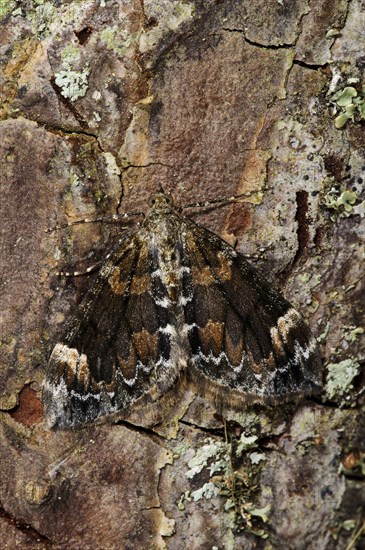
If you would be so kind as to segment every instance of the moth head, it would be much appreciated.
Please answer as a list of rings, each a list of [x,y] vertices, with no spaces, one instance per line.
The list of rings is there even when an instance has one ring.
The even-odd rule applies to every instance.
[[[171,194],[165,193],[162,190],[158,192],[153,194],[152,194],[149,200],[149,206],[156,210],[164,210],[172,208],[174,204],[173,202],[173,198]]]

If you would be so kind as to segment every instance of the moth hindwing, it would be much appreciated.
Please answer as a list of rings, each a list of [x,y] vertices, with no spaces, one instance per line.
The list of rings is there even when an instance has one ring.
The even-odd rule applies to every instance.
[[[194,384],[197,392],[218,403],[240,408],[250,403],[272,403],[318,392],[321,386],[321,367],[316,343],[299,313],[239,254],[219,237],[181,215],[173,206],[170,197],[161,192],[153,196],[153,204],[141,226],[124,235],[116,248],[103,265],[95,282],[83,299],[61,342],[57,343],[50,358],[48,374],[43,391],[46,415],[54,427],[68,427],[92,421],[98,417],[116,412],[144,399],[157,400],[174,386],[183,375]]]

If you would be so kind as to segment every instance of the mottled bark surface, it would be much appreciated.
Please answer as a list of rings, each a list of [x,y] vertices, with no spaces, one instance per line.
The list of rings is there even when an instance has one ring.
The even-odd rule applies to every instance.
[[[2,0],[0,7],[1,26],[0,105],[1,205],[0,534],[0,548],[104,549],[164,548],[173,549],[323,549],[362,548],[365,458],[361,367],[365,360],[364,280],[365,212],[363,181],[365,177],[364,96],[365,6],[363,0],[312,0],[200,1],[144,0],[26,1]],[[46,234],[46,228],[78,219],[147,208],[148,197],[161,183],[179,205],[256,190],[248,202],[188,212],[193,219],[255,258],[251,259],[303,314],[320,343],[324,366],[325,398],[288,406],[228,413],[226,425],[210,404],[182,387],[155,410],[152,405],[117,424],[96,425],[72,432],[51,432],[43,417],[39,391],[50,352],[91,279],[60,279],[54,272],[69,266],[86,267],[108,254],[118,229],[107,224],[89,224]]]

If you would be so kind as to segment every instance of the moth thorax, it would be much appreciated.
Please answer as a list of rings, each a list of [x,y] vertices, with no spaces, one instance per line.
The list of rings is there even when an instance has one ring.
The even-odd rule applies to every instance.
[[[149,206],[156,210],[163,210],[167,208],[169,208],[168,209],[173,207],[173,198],[171,194],[161,191],[151,195],[148,202],[149,202]]]

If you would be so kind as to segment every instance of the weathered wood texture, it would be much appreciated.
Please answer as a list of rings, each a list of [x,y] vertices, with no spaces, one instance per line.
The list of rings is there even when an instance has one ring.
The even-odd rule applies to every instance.
[[[365,8],[363,0],[225,0],[145,0],[25,1],[1,0],[0,81],[2,86],[0,115],[1,195],[1,302],[0,547],[11,549],[207,549],[327,549],[360,548],[361,508],[364,504],[364,437],[359,371],[365,359],[364,214],[365,150],[361,87],[364,82]],[[324,403],[311,400],[296,406],[229,414],[228,435],[233,447],[226,446],[222,419],[209,404],[182,389],[158,411],[138,411],[123,423],[89,427],[75,432],[50,432],[44,422],[39,394],[48,356],[89,280],[57,278],[55,271],[66,266],[86,267],[107,254],[117,230],[107,224],[89,224],[47,234],[45,228],[77,219],[145,208],[150,193],[161,184],[181,204],[256,190],[250,202],[191,212],[194,219],[251,255],[261,254],[253,261],[304,315],[320,343],[324,363],[332,373]],[[357,91],[348,100],[340,94],[347,86]],[[340,129],[337,116],[354,114]],[[205,466],[216,464],[215,473]]]

